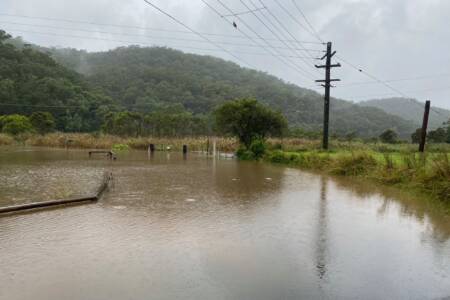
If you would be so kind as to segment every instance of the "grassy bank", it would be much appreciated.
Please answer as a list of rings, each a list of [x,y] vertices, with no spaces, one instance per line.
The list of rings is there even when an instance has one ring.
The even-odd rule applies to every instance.
[[[32,135],[23,140],[25,144],[31,146],[56,147],[65,148],[66,146],[70,148],[93,149],[111,149],[116,145],[126,145],[132,149],[146,150],[150,144],[154,144],[157,150],[161,150],[169,145],[175,151],[181,151],[183,145],[188,145],[190,151],[205,151],[208,143],[208,137],[182,138],[167,138],[147,137],[127,138],[110,135],[77,133],[52,133],[43,136],[39,135]],[[216,138],[217,148],[223,151],[234,151],[238,146],[237,140],[230,138]],[[212,138],[209,139],[210,147],[212,147]]]
[[[333,175],[350,176],[365,178],[393,186],[415,189],[420,192],[424,192],[442,200],[450,201],[450,157],[449,153],[431,153],[424,155],[403,152],[383,153],[370,150],[327,152],[316,151],[288,152],[277,150],[266,155],[265,160],[273,163],[284,164],[311,170],[319,170]]]
[[[155,137],[142,137],[132,138],[101,134],[85,133],[64,133],[56,132],[44,135],[30,134],[14,137],[4,134],[0,134],[0,145],[11,145],[18,144],[32,146],[54,147],[65,148],[67,145],[69,148],[92,149],[110,149],[115,145],[127,145],[132,149],[147,149],[148,145],[152,143],[160,147],[169,145],[175,150],[181,150],[182,145],[188,145],[191,150],[196,151],[200,151],[206,149],[208,137],[189,137],[181,138],[171,137],[167,138]],[[345,141],[333,140],[330,145],[330,151],[331,155],[336,152],[370,151],[374,153],[408,154],[416,151],[418,146],[411,144],[399,144],[367,143],[355,141]],[[296,152],[319,151],[321,147],[321,141],[295,138],[273,138],[267,140],[268,149],[273,150],[282,150],[286,152]],[[231,152],[236,151],[239,147],[238,141],[234,138],[216,137],[218,151]],[[427,147],[427,152],[437,153],[450,152],[450,144],[429,144]],[[209,142],[212,143],[212,137]]]
[[[11,145],[15,143],[15,141],[11,136],[4,134],[0,133],[0,146],[5,145]]]

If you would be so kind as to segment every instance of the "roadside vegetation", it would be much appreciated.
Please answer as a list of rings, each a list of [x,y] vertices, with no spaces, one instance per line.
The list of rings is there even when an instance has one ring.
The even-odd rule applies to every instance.
[[[300,143],[295,145],[294,140],[280,140],[279,144],[269,143],[266,139],[268,135],[279,136],[287,129],[286,122],[283,116],[250,100],[238,100],[224,105],[216,111],[218,129],[237,137],[241,145],[237,153],[239,159],[263,159],[268,162],[286,164],[312,170],[318,170],[335,175],[361,177],[371,179],[385,184],[403,186],[427,193],[442,200],[450,201],[450,127],[448,122],[443,128],[432,131],[428,134],[430,142],[449,142],[445,144],[433,144],[427,148],[427,154],[417,153],[417,145],[401,143],[395,130],[389,129],[381,133],[377,139],[383,143],[340,142],[332,144],[332,151],[320,151],[320,142]],[[411,135],[413,143],[417,142],[420,135],[420,129]]]

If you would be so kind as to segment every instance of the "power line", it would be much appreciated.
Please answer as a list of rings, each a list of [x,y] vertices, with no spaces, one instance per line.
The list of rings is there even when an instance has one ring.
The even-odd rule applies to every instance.
[[[265,27],[279,40],[281,41],[281,40],[280,36],[267,25],[256,13],[252,12],[252,13],[263,25]],[[294,54],[295,52],[286,42],[282,42],[285,46],[289,48]],[[246,8],[250,10],[251,8],[242,0],[240,0],[240,1]],[[312,67],[308,62],[304,61],[304,63],[308,66]],[[312,74],[309,75],[313,76]]]
[[[252,12],[260,11],[266,9],[266,7],[262,6],[264,7],[253,9],[254,10],[250,10],[243,12],[232,14],[226,15],[221,16],[223,17],[229,17],[241,15],[248,14]]]
[[[174,21],[180,25],[196,34],[202,38],[208,41],[213,45],[219,48],[228,53],[228,54],[236,59],[241,62],[255,69],[252,65],[242,60],[234,54],[216,43],[200,33],[194,30],[187,25],[177,19],[154,4],[147,0],[144,0],[144,2],[151,6]]]
[[[378,78],[359,67],[358,67],[344,59],[341,56],[337,55],[338,60],[339,59],[354,69],[372,79],[381,84],[385,86],[396,93],[397,94],[401,95],[403,97],[407,98],[409,97],[399,90],[393,87],[384,81]]]
[[[323,43],[324,42],[323,40],[312,25],[312,24],[308,19],[301,9],[295,1],[296,0],[292,0],[292,1],[294,5],[300,13],[309,27],[316,38]]]
[[[72,105],[32,105],[24,104],[12,103],[0,103],[0,106],[7,106],[22,107],[26,107],[45,108],[90,108],[87,106],[85,106],[77,105],[78,106]]]
[[[376,82],[381,84],[385,86],[391,90],[405,98],[410,100],[414,103],[420,105],[402,92],[388,84],[387,82],[404,81],[402,80],[398,80],[384,81],[369,73],[361,68],[359,68],[347,60],[343,59],[341,56],[337,56],[339,59],[351,67],[355,69],[359,72],[364,74]],[[292,0],[294,5],[300,13],[305,20],[308,25],[311,29],[313,35],[317,37],[318,40],[323,41],[306,16],[294,0]],[[277,0],[274,1],[295,21],[302,27],[306,29],[303,25],[296,20]],[[443,115],[442,113],[431,108],[431,110],[438,114]]]
[[[129,44],[140,44],[153,47],[157,46],[156,44],[148,43],[140,41],[134,41],[113,39],[96,37],[85,36],[77,35],[61,34],[45,32],[32,31],[28,30],[12,29],[6,29],[9,31],[14,32],[18,32],[35,34],[53,36],[69,38],[82,39],[87,39],[105,41],[109,41],[122,43]],[[296,56],[292,56],[272,54],[260,53],[253,52],[233,51],[236,53],[246,55],[274,56],[286,57],[291,58],[301,58]],[[206,51],[219,52],[223,52],[223,50],[219,49],[202,48],[198,47],[182,46],[171,46],[181,49],[193,50]],[[158,47],[163,47],[162,45]],[[306,58],[308,57],[301,57]]]
[[[309,29],[300,22],[282,5],[280,3],[278,0],[275,0],[275,3],[296,23],[303,29],[307,32],[313,36],[315,36]],[[321,39],[320,41],[323,43]]]
[[[137,26],[131,25],[124,25],[108,23],[102,23],[79,20],[57,18],[41,17],[24,15],[8,14],[0,13],[0,16],[6,17],[21,18],[51,21],[82,24],[91,25],[111,27],[119,28],[123,28],[154,31],[167,32],[181,34],[194,34],[190,31],[178,30],[173,30],[157,28]],[[245,39],[247,38],[242,36],[236,35],[231,35],[225,34],[213,33],[199,32],[202,34],[208,36],[223,37],[239,39]],[[301,41],[302,43],[307,44],[319,44],[318,42],[310,41]],[[265,39],[274,41],[276,39],[266,38]],[[256,37],[252,37],[255,39],[261,39]]]
[[[450,90],[450,86],[446,86],[448,87],[442,87],[432,88],[417,90],[408,90],[407,93],[418,93],[435,91],[448,90]],[[392,92],[390,93],[384,93],[367,95],[358,95],[353,97],[355,97],[359,98],[372,97],[385,96],[394,95],[396,94]],[[412,97],[408,97],[406,98],[410,98]]]
[[[427,75],[415,77],[406,78],[392,79],[384,80],[384,82],[391,83],[395,82],[414,81],[419,80],[430,79],[440,77],[449,77],[450,75],[450,74],[438,74],[434,75]],[[344,85],[340,85],[339,88],[346,87],[363,85],[378,84],[380,83],[377,81],[363,81],[361,82],[351,82]]]
[[[268,53],[276,58],[285,65],[302,75],[303,77],[309,79],[307,80],[312,80],[306,76],[301,72],[293,66],[288,63],[283,59],[282,60],[279,56],[275,56],[273,52],[263,45],[262,45],[258,42],[252,37],[245,32],[241,30],[240,26],[236,28],[240,33],[248,39],[250,40],[257,45],[258,45]],[[222,17],[222,14],[215,8],[205,0],[201,0],[202,2],[216,14],[220,17]],[[221,5],[225,8],[226,8],[229,13],[234,13],[231,10],[218,0]],[[221,18],[224,20],[233,27],[233,23],[227,19],[225,18]],[[267,45],[267,40],[266,43]]]
[[[422,106],[416,102],[411,98],[413,97],[408,96],[404,93],[396,88],[393,87],[385,81],[382,80],[362,69],[344,59],[340,56],[336,56],[345,63],[359,72],[363,74],[381,84],[385,86],[391,90],[396,94],[398,94],[402,97],[408,100],[417,105]],[[431,110],[440,115],[445,116],[441,112],[437,111],[433,108],[431,108]],[[429,91],[431,90],[427,90],[425,91]]]
[[[312,74],[302,68],[296,64],[289,60],[286,62],[285,60],[279,59],[284,64],[290,68],[295,70],[304,77],[308,79],[309,80],[313,80],[312,78]],[[257,32],[241,18],[237,15],[237,19],[243,24],[252,32],[257,36],[262,39],[265,44],[270,48],[274,47]],[[235,13],[220,0],[216,1],[230,13]],[[253,38],[243,31],[238,27],[239,32],[240,32],[246,36],[255,43],[256,43]],[[208,7],[212,8],[215,12],[220,15],[220,13],[215,9],[213,9],[211,5],[207,4],[208,3],[204,0],[200,0],[204,3],[208,5]],[[262,48],[269,52],[271,52],[264,46],[262,46]],[[281,54],[278,50],[274,50],[279,54]],[[303,74],[307,74],[306,76]]]
[[[293,40],[299,42],[297,43],[301,44],[291,32],[286,27],[279,19],[276,15],[271,12],[271,10],[267,9],[268,13],[274,18],[276,22],[280,25],[282,29],[284,29]],[[314,58],[313,57],[310,52],[307,52],[310,58]],[[264,2],[261,0],[258,1],[263,5],[264,5]],[[269,18],[266,19],[270,20]]]
[[[84,32],[105,34],[116,35],[128,36],[155,39],[171,40],[178,41],[185,41],[203,43],[208,43],[208,41],[191,39],[184,38],[152,36],[148,35],[136,34],[113,32],[94,30],[81,29],[77,28],[63,27],[51,26],[47,25],[31,24],[14,22],[0,21],[0,23],[7,24],[25,26],[29,26],[43,28],[47,28],[61,30],[67,30]],[[250,47],[254,48],[258,46],[247,44],[227,42],[217,42],[215,43],[220,44],[234,46]],[[279,47],[279,49],[287,49],[283,47]]]

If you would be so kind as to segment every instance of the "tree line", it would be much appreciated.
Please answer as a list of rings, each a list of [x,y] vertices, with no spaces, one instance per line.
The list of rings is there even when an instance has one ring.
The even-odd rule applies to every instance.
[[[162,48],[121,47],[107,52],[93,53],[71,49],[49,49],[23,43],[20,39],[13,39],[5,32],[0,30],[0,115],[19,115],[29,117],[35,112],[50,113],[54,121],[54,130],[65,132],[103,132],[113,134],[134,136],[139,135],[172,136],[202,135],[214,132],[214,110],[233,99],[251,98],[285,115],[289,126],[283,135],[307,138],[319,138],[322,124],[323,104],[322,96],[313,91],[290,84],[262,72],[243,68],[233,63],[212,57],[187,54],[172,49]],[[379,137],[385,130],[391,128],[397,133],[399,139],[407,139],[416,128],[413,123],[385,113],[381,109],[359,106],[343,100],[333,99],[331,125],[333,135],[350,139]]]

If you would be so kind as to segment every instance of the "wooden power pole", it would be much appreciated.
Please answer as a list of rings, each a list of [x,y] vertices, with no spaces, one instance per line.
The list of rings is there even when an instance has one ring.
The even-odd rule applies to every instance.
[[[326,54],[320,60],[326,59],[326,65],[315,65],[316,68],[325,68],[325,80],[316,80],[316,82],[320,82],[325,89],[324,104],[324,109],[323,132],[323,149],[328,150],[329,130],[329,121],[330,99],[330,87],[332,87],[331,82],[336,81],[340,81],[340,79],[331,79],[331,68],[338,67],[342,66],[339,63],[335,64],[331,64],[331,59],[336,53],[336,51],[332,52],[332,43],[328,41],[327,46]]]
[[[424,152],[425,148],[427,134],[427,130],[429,117],[430,105],[431,103],[428,99],[425,104],[425,108],[424,112],[423,121],[421,132],[421,137],[419,147],[419,152]]]

